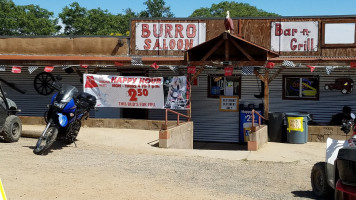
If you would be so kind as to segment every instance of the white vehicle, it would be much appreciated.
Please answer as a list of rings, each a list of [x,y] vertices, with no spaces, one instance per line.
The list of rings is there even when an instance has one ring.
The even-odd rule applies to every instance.
[[[320,197],[334,197],[334,199],[356,199],[356,135],[353,135],[350,139],[346,140],[336,140],[329,138],[327,139],[326,158],[326,162],[319,162],[314,165],[311,172],[311,183],[314,194]],[[349,133],[352,126],[352,131],[354,131],[354,126],[353,119],[343,124],[342,129],[345,133]]]

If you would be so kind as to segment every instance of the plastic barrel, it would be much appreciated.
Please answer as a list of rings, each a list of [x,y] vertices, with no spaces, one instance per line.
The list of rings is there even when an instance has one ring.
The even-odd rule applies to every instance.
[[[285,115],[285,113],[281,112],[271,112],[273,113],[268,113],[268,137],[270,142],[283,142],[282,138],[284,121]]]
[[[308,114],[298,113],[286,113],[285,118],[286,116],[287,126],[287,141],[288,143],[301,144],[306,143],[308,140],[308,119],[309,115]]]

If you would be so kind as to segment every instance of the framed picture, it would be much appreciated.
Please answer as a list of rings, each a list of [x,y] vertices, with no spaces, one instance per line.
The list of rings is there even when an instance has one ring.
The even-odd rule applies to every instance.
[[[220,96],[219,103],[219,111],[222,112],[238,112],[239,106],[239,97],[237,96]]]

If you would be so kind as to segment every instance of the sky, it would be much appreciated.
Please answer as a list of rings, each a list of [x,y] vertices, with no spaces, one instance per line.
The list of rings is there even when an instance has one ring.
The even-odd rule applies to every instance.
[[[272,12],[284,16],[314,16],[337,15],[356,15],[356,0],[241,0],[234,2],[246,3],[268,12]],[[147,7],[143,4],[146,0],[76,0],[80,5],[82,7],[89,9],[102,8],[100,9],[107,10],[113,14],[123,13],[125,9],[130,8],[137,13],[143,10]],[[202,7],[206,7],[210,8],[213,3],[217,4],[224,0],[165,0],[167,6],[170,6],[171,10],[177,18],[183,18],[187,17],[193,13],[193,11]],[[23,5],[34,4],[53,12],[57,17],[64,7],[70,5],[74,0],[62,0],[58,1],[52,0],[12,0],[17,5]]]

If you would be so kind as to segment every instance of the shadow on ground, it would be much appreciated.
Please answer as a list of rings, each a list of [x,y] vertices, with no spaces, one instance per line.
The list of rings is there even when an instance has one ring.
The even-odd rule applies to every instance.
[[[333,196],[328,198],[319,198],[311,191],[292,191],[292,195],[293,193],[295,197],[300,197],[306,199],[312,199],[325,200],[329,200],[333,199]]]
[[[231,143],[213,142],[194,142],[193,147],[194,149],[209,150],[236,150],[243,151],[243,150],[247,151],[247,145],[245,144],[235,143]]]

